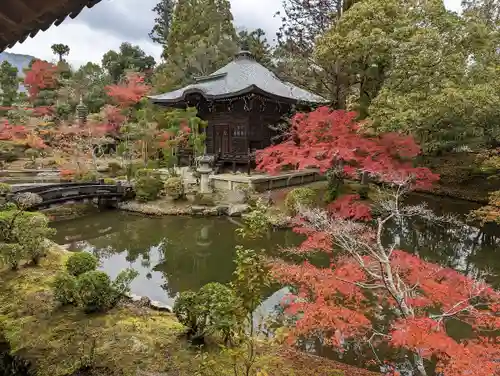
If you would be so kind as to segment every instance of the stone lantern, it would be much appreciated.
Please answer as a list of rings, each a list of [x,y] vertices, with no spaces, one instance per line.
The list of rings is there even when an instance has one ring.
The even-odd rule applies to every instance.
[[[197,171],[200,175],[200,193],[204,194],[207,193],[211,193],[211,190],[209,182],[209,177],[213,170],[211,166],[212,166],[214,160],[213,156],[204,155],[197,158],[198,166]]]

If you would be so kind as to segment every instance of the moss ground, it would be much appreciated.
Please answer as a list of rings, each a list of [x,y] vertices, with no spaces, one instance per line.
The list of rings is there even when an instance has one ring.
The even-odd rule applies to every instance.
[[[119,376],[161,375],[165,376],[212,375],[210,371],[199,373],[200,356],[183,338],[184,328],[172,314],[154,311],[128,303],[122,303],[107,313],[89,315],[74,307],[59,307],[53,298],[50,285],[55,275],[63,266],[69,254],[59,249],[51,251],[38,267],[23,266],[19,271],[0,270],[0,332],[10,344],[12,352],[31,363],[39,376],[94,375]],[[369,372],[327,360],[291,351],[284,351],[276,346],[270,347],[266,345],[255,370],[266,368],[266,372],[259,375],[272,376],[312,375],[316,376],[349,375],[374,375]],[[235,376],[230,355],[221,353],[215,346],[208,352],[208,356],[217,366],[216,376]],[[75,372],[84,367],[89,367],[95,371],[91,373]]]

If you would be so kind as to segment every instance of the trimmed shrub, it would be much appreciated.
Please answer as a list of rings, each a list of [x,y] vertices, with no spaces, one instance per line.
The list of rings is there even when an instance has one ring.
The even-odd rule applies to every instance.
[[[169,196],[175,200],[179,199],[184,198],[185,194],[184,187],[184,183],[182,177],[169,177],[166,181],[164,185],[165,190],[168,196]]]
[[[86,313],[88,313],[108,310],[114,302],[115,294],[111,286],[111,281],[109,277],[105,272],[93,270],[80,275],[77,279],[77,284],[76,288],[78,296],[78,305],[82,307]]]
[[[286,196],[284,204],[287,211],[290,215],[296,215],[298,211],[299,207],[310,207],[314,205],[316,195],[315,191],[309,188],[295,188],[289,192]]]
[[[161,173],[158,171],[154,169],[145,168],[141,168],[135,171],[135,178],[152,177],[160,179],[161,177]]]
[[[57,274],[52,284],[54,296],[59,303],[63,305],[77,304],[77,298],[76,294],[77,290],[77,279],[72,275],[66,272],[62,272]]]
[[[71,255],[68,259],[66,263],[66,268],[68,273],[76,277],[87,272],[95,270],[98,266],[98,259],[93,255],[87,252],[76,252]]]
[[[36,212],[35,213],[25,212],[16,217],[15,224],[13,228],[12,234],[20,246],[21,246],[24,257],[31,260],[32,264],[37,265],[39,264],[41,258],[46,256],[49,246],[45,239],[55,234],[55,230],[49,227],[49,220],[44,214]]]
[[[163,187],[163,183],[162,183],[161,179],[155,177],[149,176],[145,176],[137,179],[135,183],[135,188],[136,196],[137,200],[144,202],[148,201],[152,201],[158,198]]]
[[[218,283],[208,283],[201,288],[197,294],[196,299],[196,312],[199,322],[207,323],[204,329],[204,335],[216,335],[221,337],[226,344],[231,341],[241,324],[244,314],[242,310],[242,303],[237,297],[232,289],[225,285]]]
[[[4,183],[0,183],[0,196],[5,196],[13,191],[11,185]]]
[[[114,185],[116,184],[116,180],[112,178],[107,177],[102,180],[104,180],[104,184]]]
[[[115,177],[123,172],[123,169],[119,162],[111,161],[113,162],[109,162],[107,167],[110,174]]]
[[[98,173],[93,171],[89,171],[79,175],[75,176],[75,180],[79,182],[94,182],[98,181],[100,177]]]
[[[199,332],[203,333],[204,328],[203,323],[198,322],[197,310],[196,303],[196,298],[197,294],[192,291],[185,291],[180,293],[175,302],[173,309],[173,311],[180,323],[184,325],[188,328],[188,336],[197,336]]]

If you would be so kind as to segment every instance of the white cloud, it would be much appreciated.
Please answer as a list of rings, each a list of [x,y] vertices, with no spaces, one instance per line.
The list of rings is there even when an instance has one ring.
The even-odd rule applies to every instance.
[[[42,32],[20,44],[16,44],[9,52],[32,55],[42,59],[51,60],[55,59],[50,47],[55,43],[63,43],[69,45],[71,49],[68,59],[72,65],[78,66],[88,61],[100,62],[102,55],[111,49],[117,49],[121,43],[126,41],[139,45],[147,53],[153,55],[158,61],[161,53],[161,47],[151,42],[147,35],[152,26],[155,15],[151,10],[158,0],[104,0],[91,9],[84,9],[75,20],[67,20],[57,27],[53,26],[46,31]],[[268,40],[272,41],[280,24],[279,18],[274,17],[276,11],[281,9],[282,0],[230,0],[236,26],[252,29],[261,28],[266,31]],[[460,0],[444,0],[448,8],[456,11],[460,10]]]

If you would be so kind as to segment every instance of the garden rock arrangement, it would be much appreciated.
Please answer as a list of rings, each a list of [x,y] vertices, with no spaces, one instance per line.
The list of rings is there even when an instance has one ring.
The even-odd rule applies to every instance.
[[[130,293],[125,294],[125,296],[128,300],[137,305],[144,308],[149,308],[153,310],[163,312],[168,312],[170,313],[174,310],[169,305],[162,303],[158,301],[152,300],[147,297],[137,295]]]
[[[161,205],[153,203],[123,202],[118,205],[118,208],[122,210],[132,212],[148,215],[162,216],[173,215],[211,216],[226,216],[239,217],[250,210],[250,206],[247,204],[221,204],[212,206],[198,205],[192,205],[178,206],[174,205],[170,206]]]

